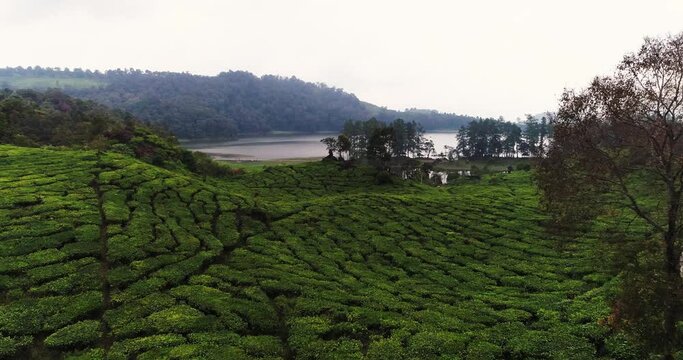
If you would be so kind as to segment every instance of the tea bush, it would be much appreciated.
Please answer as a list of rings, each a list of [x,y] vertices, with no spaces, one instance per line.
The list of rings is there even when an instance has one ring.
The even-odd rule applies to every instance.
[[[125,154],[0,146],[0,303],[0,357],[144,359],[168,358],[243,359],[368,359],[626,358],[636,349],[632,342],[604,326],[611,312],[608,301],[616,285],[612,275],[600,267],[600,255],[591,251],[596,239],[590,231],[562,241],[543,227],[546,217],[538,208],[538,199],[528,172],[490,175],[477,182],[462,182],[437,188],[405,180],[377,185],[375,170],[361,166],[341,168],[337,163],[315,163],[273,167],[228,178],[205,178],[164,169],[133,159]]]

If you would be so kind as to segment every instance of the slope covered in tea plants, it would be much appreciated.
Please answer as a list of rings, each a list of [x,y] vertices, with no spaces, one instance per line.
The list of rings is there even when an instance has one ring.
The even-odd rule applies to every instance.
[[[175,173],[119,154],[0,146],[0,355],[4,358],[154,359],[165,358],[244,359],[370,359],[621,358],[625,345],[601,323],[611,314],[606,299],[614,285],[612,278],[597,270],[589,248],[594,240],[586,235],[560,245],[541,225],[545,217],[537,209],[537,198],[528,173],[500,175],[475,183],[436,188],[409,182],[377,186],[373,171],[365,168],[341,169],[335,164],[317,163],[277,167],[222,180]]]

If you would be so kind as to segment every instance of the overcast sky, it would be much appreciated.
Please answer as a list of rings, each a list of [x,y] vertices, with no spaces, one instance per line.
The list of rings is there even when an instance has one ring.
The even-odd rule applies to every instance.
[[[396,109],[414,107],[481,116],[504,116],[509,119],[553,109],[564,87],[583,87],[594,75],[610,73],[626,52],[636,50],[645,36],[656,36],[683,31],[683,0],[488,0],[437,1],[433,0],[224,0],[148,0],[0,0],[0,28],[2,35],[0,66],[41,66],[97,69],[130,68],[187,72],[210,75],[229,70],[245,70],[258,74],[293,75],[306,81],[323,82],[356,94],[362,100]]]

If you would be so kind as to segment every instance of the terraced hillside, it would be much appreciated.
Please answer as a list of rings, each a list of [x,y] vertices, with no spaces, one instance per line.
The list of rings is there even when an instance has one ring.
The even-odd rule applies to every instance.
[[[0,147],[0,357],[46,359],[185,359],[496,359],[549,358],[558,359],[627,358],[627,344],[603,325],[611,311],[605,300],[615,284],[608,275],[596,271],[596,263],[587,249],[594,241],[589,235],[560,243],[541,226],[544,216],[536,209],[538,201],[528,173],[500,175],[475,183],[436,188],[414,183],[375,186],[373,171],[361,168],[342,170],[335,165],[321,163],[272,168],[226,180],[196,178],[180,175],[118,154]]]

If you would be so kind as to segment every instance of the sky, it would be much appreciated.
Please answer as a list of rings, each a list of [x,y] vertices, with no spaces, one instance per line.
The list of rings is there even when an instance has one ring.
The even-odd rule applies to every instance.
[[[594,76],[610,74],[626,52],[637,50],[646,36],[661,36],[683,32],[683,0],[452,0],[448,1],[432,0],[149,0],[0,0],[0,30],[2,34],[0,66],[39,66],[96,69],[132,68],[212,75],[229,70],[246,70],[258,75],[273,74],[326,83],[352,93],[362,100],[393,109],[421,108],[486,117],[504,116],[508,120],[555,109],[563,89],[584,87]]]

